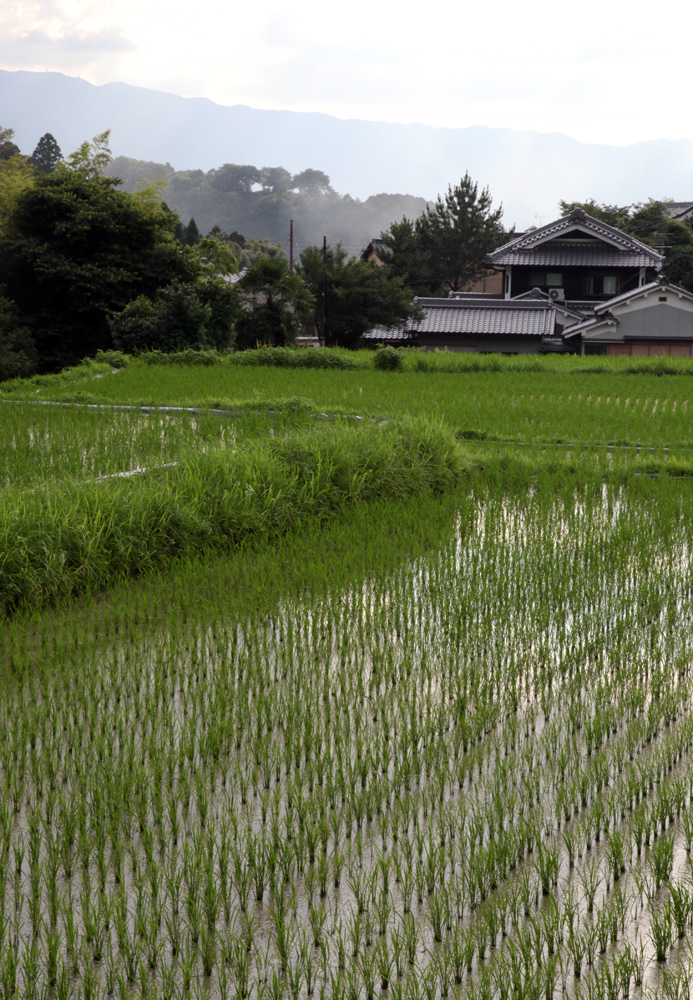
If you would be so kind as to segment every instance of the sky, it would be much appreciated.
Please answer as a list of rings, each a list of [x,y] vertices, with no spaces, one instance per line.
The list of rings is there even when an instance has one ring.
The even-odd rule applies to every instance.
[[[226,0],[56,0],[6,0],[0,6],[0,68],[10,70],[59,71],[98,84],[120,81],[189,97],[206,97],[221,104],[331,113],[338,117],[460,128],[475,125],[563,133],[585,142],[621,145],[648,139],[693,137],[693,118],[689,112],[690,83],[685,40],[693,23],[693,8],[676,0],[667,9],[666,26],[647,12],[609,0],[585,0],[577,6],[539,0],[530,5],[500,0],[488,5],[435,1],[411,6],[411,15],[394,3],[352,0],[346,6],[308,0],[231,3]]]

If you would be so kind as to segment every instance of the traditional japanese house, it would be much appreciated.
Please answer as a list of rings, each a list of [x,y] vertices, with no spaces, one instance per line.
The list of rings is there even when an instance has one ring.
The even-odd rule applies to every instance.
[[[596,303],[632,290],[655,279],[663,267],[664,259],[657,251],[615,228],[589,216],[580,209],[576,209],[567,216],[540,228],[520,235],[486,256],[487,265],[504,270],[504,298],[514,298],[536,288],[578,310],[589,309]]]
[[[577,209],[565,217],[533,231],[519,235],[487,256],[486,265],[497,269],[502,279],[501,293],[451,293],[448,298],[416,298],[424,317],[395,330],[372,330],[364,337],[366,344],[389,343],[464,352],[532,353],[552,351],[610,354],[662,354],[690,357],[693,350],[693,294],[666,281],[661,272],[665,262],[662,253]]]

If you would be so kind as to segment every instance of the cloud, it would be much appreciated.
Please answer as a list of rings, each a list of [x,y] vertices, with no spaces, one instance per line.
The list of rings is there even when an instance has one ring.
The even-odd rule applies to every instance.
[[[106,28],[91,32],[77,32],[71,31],[60,34],[50,33],[44,29],[38,28],[15,37],[12,41],[12,48],[19,57],[22,52],[34,52],[40,50],[43,55],[56,54],[94,54],[106,52],[119,52],[132,51],[137,47],[118,28]]]

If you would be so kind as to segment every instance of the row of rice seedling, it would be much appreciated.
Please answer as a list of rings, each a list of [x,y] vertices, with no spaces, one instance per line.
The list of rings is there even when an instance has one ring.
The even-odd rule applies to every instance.
[[[38,649],[15,645],[13,656],[35,665],[8,681],[0,709],[0,986],[8,994],[179,996],[373,997],[380,992],[406,998],[670,995],[684,983],[693,906],[691,797],[693,792],[690,532],[693,498],[685,485],[664,480],[629,490],[594,485],[556,491],[547,480],[528,492],[478,491],[461,500],[456,533],[439,552],[325,595],[286,598],[274,612],[230,616],[227,602],[209,597],[205,621],[145,634],[133,628],[103,649],[78,620],[67,637]]]
[[[60,406],[0,404],[3,434],[0,440],[0,488],[28,486],[69,478],[84,480],[140,471],[182,461],[189,455],[219,449],[232,450],[256,434],[281,431],[283,421],[260,415],[241,415],[231,421],[206,413],[198,415],[122,409],[78,409]]]
[[[154,405],[158,403],[235,408],[241,399],[246,407],[266,408],[282,400],[308,400],[319,412],[345,411],[365,416],[390,417],[423,413],[444,419],[454,430],[471,440],[595,444],[693,447],[689,416],[689,378],[681,376],[658,378],[645,374],[625,375],[616,367],[597,375],[566,364],[563,370],[509,371],[482,370],[453,373],[381,372],[370,369],[342,370],[215,365],[151,366],[138,361],[115,373],[82,382],[79,396],[72,383],[52,383],[38,391],[19,387],[13,395],[20,397]]]

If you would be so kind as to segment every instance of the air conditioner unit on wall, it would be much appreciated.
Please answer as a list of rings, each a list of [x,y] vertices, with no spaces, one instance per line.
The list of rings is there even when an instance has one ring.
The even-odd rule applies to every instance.
[[[564,288],[551,288],[548,292],[549,298],[553,301],[565,301],[565,292]]]

